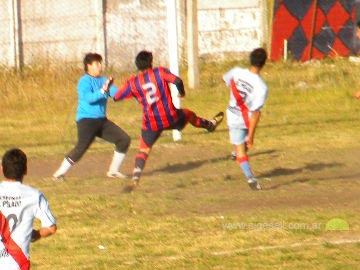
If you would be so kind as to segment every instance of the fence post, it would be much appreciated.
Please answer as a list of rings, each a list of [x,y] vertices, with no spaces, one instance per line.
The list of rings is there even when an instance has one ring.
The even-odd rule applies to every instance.
[[[96,18],[96,52],[104,56],[104,65],[107,66],[108,64],[107,48],[106,39],[106,23],[105,19],[106,5],[106,0],[95,0],[94,2],[94,6]]]
[[[188,84],[190,89],[194,89],[199,87],[199,78],[198,55],[198,36],[197,5],[197,0],[186,0],[186,10],[187,16],[186,14],[187,36],[187,48],[188,70]]]
[[[9,13],[11,22],[10,25],[10,55],[9,59],[10,61],[10,65],[15,67],[17,70],[21,70],[23,65],[23,55],[22,42],[21,19],[20,13],[21,5],[21,0],[9,0]]]
[[[260,7],[259,5],[259,9],[261,9],[261,13],[262,17],[261,19],[262,23],[261,28],[262,34],[261,39],[260,46],[267,47],[269,46],[268,41],[269,43],[269,27],[268,18],[269,10],[273,10],[269,7],[267,0],[261,0],[263,1],[259,1]],[[270,16],[272,15],[271,13]]]
[[[179,74],[178,52],[177,23],[176,0],[167,0],[166,5],[167,3],[167,14],[168,36],[168,47],[169,63],[169,67],[171,72],[178,76]],[[170,84],[170,88],[173,102],[176,108],[180,108],[180,100],[178,96],[178,91],[176,87],[172,84]],[[173,140],[178,142],[182,138],[180,130],[173,129]]]
[[[272,54],[272,50],[273,32],[273,19],[275,14],[273,13],[275,12],[274,7],[274,0],[270,0],[270,2],[268,6],[267,4],[267,9],[265,17],[266,22],[268,26],[267,29],[267,42],[268,58],[271,59]]]

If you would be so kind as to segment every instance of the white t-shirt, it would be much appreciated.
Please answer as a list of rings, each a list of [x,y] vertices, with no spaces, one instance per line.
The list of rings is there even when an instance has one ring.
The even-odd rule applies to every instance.
[[[248,117],[251,118],[251,112],[257,110],[261,110],[265,102],[268,93],[268,89],[265,83],[259,75],[251,72],[247,69],[236,67],[226,73],[223,77],[223,79],[228,87],[232,79],[234,80],[237,90],[243,101],[245,106],[248,110]],[[245,124],[243,116],[240,108],[237,103],[237,101],[230,88],[230,97],[229,106],[227,110],[227,123],[230,128],[247,128]]]
[[[42,227],[49,227],[57,223],[49,207],[48,201],[42,193],[36,189],[21,183],[21,182],[4,181],[0,183],[0,270],[11,270],[20,269],[21,266],[16,262],[16,257],[25,255],[28,260],[29,258],[29,248],[31,240],[34,218],[40,219]],[[8,230],[1,224],[6,217],[8,226]],[[15,256],[13,256],[8,252],[9,248],[15,250]],[[10,232],[10,239],[6,232]]]

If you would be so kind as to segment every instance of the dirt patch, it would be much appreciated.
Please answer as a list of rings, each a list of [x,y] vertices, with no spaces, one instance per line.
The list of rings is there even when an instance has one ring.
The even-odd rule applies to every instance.
[[[195,146],[176,144],[162,144],[154,148],[144,172],[141,188],[135,192],[152,194],[154,196],[173,196],[181,207],[175,206],[169,210],[169,214],[180,213],[187,211],[194,213],[216,213],[231,212],[236,213],[240,211],[273,208],[319,207],[323,206],[332,207],[359,208],[359,195],[360,165],[358,159],[360,155],[360,149],[331,154],[325,153],[307,154],[306,159],[301,156],[293,156],[298,159],[286,162],[279,160],[281,150],[271,149],[255,152],[249,155],[261,179],[270,177],[271,181],[262,180],[263,190],[259,192],[250,191],[236,163],[230,159],[228,151],[210,151],[200,146]],[[104,178],[112,156],[112,151],[96,153],[92,152],[87,153],[68,173],[68,182],[73,179]],[[49,178],[61,163],[62,157],[30,160],[28,178],[34,180],[38,179]],[[94,184],[94,188],[87,186],[87,192],[94,194],[121,194],[120,189],[114,189],[113,185],[105,185],[101,187]],[[131,150],[123,165],[122,170],[125,174],[131,175],[135,150]],[[209,194],[213,194],[215,199],[204,204]],[[196,198],[203,203],[197,204]]]

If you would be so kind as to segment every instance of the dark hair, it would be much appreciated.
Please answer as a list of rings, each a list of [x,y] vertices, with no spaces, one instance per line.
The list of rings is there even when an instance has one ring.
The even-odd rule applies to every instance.
[[[23,176],[27,173],[27,159],[26,155],[22,150],[15,148],[16,149],[11,149],[7,151],[4,155],[2,159],[2,168],[4,176],[8,179],[22,180]]]
[[[102,62],[102,56],[100,54],[96,53],[87,53],[84,58],[83,61],[84,67],[84,71],[87,72],[88,70],[87,65],[90,64],[90,65],[95,61]]]
[[[360,19],[357,23],[357,27],[360,28]]]
[[[253,50],[250,55],[250,64],[253,66],[261,68],[265,65],[267,58],[267,54],[265,50],[266,49],[260,48],[256,48],[258,49]]]
[[[152,68],[152,64],[153,58],[152,52],[144,50],[138,53],[135,60],[135,64],[138,70],[145,70],[149,68]]]

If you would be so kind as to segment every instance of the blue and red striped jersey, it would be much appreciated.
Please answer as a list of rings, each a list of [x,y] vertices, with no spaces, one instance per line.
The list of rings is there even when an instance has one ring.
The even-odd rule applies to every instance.
[[[138,101],[142,108],[143,114],[142,129],[156,131],[168,128],[174,124],[179,118],[177,110],[173,104],[171,94],[168,83],[174,83],[178,77],[170,72],[169,70],[163,67],[158,67],[153,69],[148,69],[129,79],[125,83],[114,96],[115,101],[121,100],[133,97]]]

